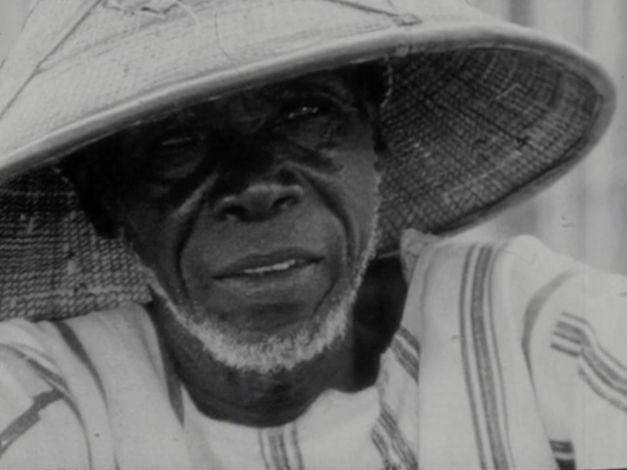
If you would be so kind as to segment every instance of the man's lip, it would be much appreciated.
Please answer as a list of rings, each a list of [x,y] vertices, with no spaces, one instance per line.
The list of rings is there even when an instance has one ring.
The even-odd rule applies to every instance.
[[[213,276],[217,280],[228,278],[252,275],[251,270],[261,270],[286,263],[294,261],[300,265],[314,263],[321,261],[324,257],[313,251],[300,248],[288,248],[266,253],[257,253],[249,254],[217,270]],[[263,274],[262,270],[259,274]]]

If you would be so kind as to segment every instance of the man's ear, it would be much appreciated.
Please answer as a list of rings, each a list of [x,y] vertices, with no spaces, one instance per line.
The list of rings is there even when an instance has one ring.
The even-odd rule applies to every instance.
[[[112,184],[109,177],[109,173],[103,166],[102,152],[106,151],[105,146],[96,144],[78,152],[64,160],[59,166],[63,175],[68,179],[73,186],[77,194],[81,208],[84,212],[98,234],[106,238],[117,238],[119,231],[119,225],[115,215]]]

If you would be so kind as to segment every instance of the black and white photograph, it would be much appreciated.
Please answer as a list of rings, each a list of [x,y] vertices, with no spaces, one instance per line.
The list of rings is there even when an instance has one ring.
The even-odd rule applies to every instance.
[[[627,469],[627,0],[0,0],[0,470],[596,470]]]

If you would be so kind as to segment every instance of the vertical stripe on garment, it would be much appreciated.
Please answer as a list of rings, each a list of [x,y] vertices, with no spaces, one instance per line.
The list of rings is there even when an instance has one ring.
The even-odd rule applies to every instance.
[[[402,367],[416,384],[418,382],[419,364],[419,348],[417,340],[404,328],[401,327],[393,339],[391,346],[391,350]]]
[[[40,393],[33,398],[33,402],[31,406],[7,426],[0,434],[0,456],[2,456],[10,446],[13,443],[36,424],[39,422],[40,417],[39,413],[49,405],[63,398],[63,395],[58,390],[54,389]]]
[[[169,401],[179,423],[183,425],[185,418],[183,399],[183,388],[179,378],[175,371],[162,335],[155,332],[156,333],[163,372],[167,388]]]
[[[476,395],[474,392],[473,377],[471,366],[470,348],[468,344],[470,338],[467,332],[468,328],[466,316],[466,306],[469,287],[472,279],[471,272],[472,261],[475,255],[476,247],[472,247],[466,255],[462,272],[462,276],[459,299],[460,331],[462,354],[464,377],[467,389],[474,430],[475,441],[478,452],[479,462],[482,470],[487,469],[486,456],[489,452],[484,439],[482,427],[478,412],[479,408]]]
[[[399,327],[398,335],[402,338],[408,343],[409,347],[417,357],[419,357],[420,349],[420,345],[416,337],[409,332],[405,327]]]
[[[284,427],[274,428],[260,431],[258,435],[260,449],[262,457],[266,470],[305,470],[296,424],[292,424]]]
[[[25,348],[9,345],[0,345],[0,349],[4,349],[12,353],[32,368],[39,378],[40,378],[55,390],[59,392],[64,399],[68,407],[74,415],[84,434],[87,435],[86,425],[80,412],[72,397],[67,384],[63,378],[54,371],[48,368],[35,358],[27,355],[31,353],[31,348]],[[91,447],[87,446],[88,461],[91,469],[92,463],[92,456]],[[52,364],[51,360],[45,356],[47,364]],[[40,353],[36,356],[42,356]]]
[[[80,422],[82,422],[79,414],[78,409],[71,398],[68,385],[62,377],[54,371],[50,369],[34,358],[21,349],[16,346],[10,345],[0,345],[0,349],[8,352],[31,368],[36,373],[37,377],[44,381],[48,385],[61,393],[70,408]],[[46,361],[51,365],[51,361]]]
[[[481,250],[475,278],[475,285],[473,289],[473,308],[471,312],[474,338],[481,340],[475,344],[477,363],[487,421],[487,426],[495,468],[500,469],[512,468],[511,451],[509,447],[508,420],[506,404],[505,388],[501,373],[501,362],[495,328],[490,275],[494,258],[494,249],[486,247]]]
[[[9,342],[5,342],[0,345],[0,347],[7,347],[11,348],[15,351],[20,353],[24,358],[28,358],[40,364],[48,370],[52,370],[54,367],[52,359],[41,351],[37,349],[22,343],[16,344]]]
[[[397,360],[405,371],[413,380],[417,382],[419,370],[418,367],[418,363],[404,347],[399,339],[394,338],[391,345],[391,349],[395,356]]]
[[[371,439],[375,445],[381,456],[385,467],[389,467],[397,462],[400,463],[395,468],[407,470],[417,470],[418,466],[417,459],[402,432],[399,426],[397,419],[387,404],[381,399],[381,408],[380,415],[371,434]]]
[[[557,463],[560,470],[575,470],[574,450],[571,442],[565,441],[561,441],[551,440],[550,445]]]
[[[416,470],[418,467],[416,458],[410,446],[401,431],[397,419],[389,408],[385,403],[381,403],[381,411],[380,422],[391,442],[393,448],[402,462],[403,466],[402,468],[409,470]]]
[[[57,389],[67,396],[70,394],[66,383],[62,377],[50,368],[52,362],[46,357],[40,354],[36,354],[38,358],[45,358],[47,365],[42,364],[41,360],[31,356],[34,351],[29,348],[23,348],[20,344],[20,346],[8,344],[0,344],[0,350],[3,350],[23,361],[35,371],[39,377],[55,389]]]
[[[72,351],[82,362],[92,377],[98,389],[104,404],[107,405],[107,399],[104,387],[101,379],[92,361],[83,345],[71,326],[62,321],[50,323],[55,327],[56,327],[60,334]]]
[[[285,440],[283,434],[282,429],[278,429],[270,432],[268,436],[270,450],[273,462],[275,466],[278,470],[291,470],[285,444]]]
[[[506,457],[510,467],[514,468],[514,463],[513,454],[511,449],[509,417],[507,403],[507,395],[503,375],[503,367],[499,350],[499,344],[497,338],[497,330],[496,315],[503,316],[504,312],[500,311],[496,312],[493,306],[493,301],[495,297],[493,290],[493,285],[490,275],[486,275],[483,281],[486,287],[487,295],[487,309],[489,324],[490,336],[492,347],[492,357],[495,363],[494,374],[496,379],[498,396],[501,399],[497,401],[498,409],[498,417],[502,420],[500,434],[504,447]],[[490,259],[491,257],[489,273],[493,272],[494,251],[490,251]]]
[[[491,257],[491,249],[486,247],[480,249],[473,280],[470,313],[470,326],[472,331],[473,345],[473,356],[476,362],[475,372],[478,377],[478,384],[481,391],[480,398],[483,402],[484,415],[486,419],[486,427],[489,438],[494,468],[501,470],[509,468],[499,430],[499,419],[494,372],[490,357],[488,331],[490,326],[485,304],[485,283]]]
[[[298,430],[297,425],[297,421],[289,427],[290,431],[290,437],[291,445],[294,451],[295,455],[296,465],[296,469],[301,470],[305,469],[299,438]]]
[[[259,431],[257,435],[258,437],[258,443],[261,455],[262,461],[263,461],[265,470],[273,470],[269,461],[268,457],[266,453],[264,438],[264,431]]]
[[[473,418],[478,450],[482,468],[488,468],[487,455],[491,456],[491,467],[504,470],[510,468],[512,460],[509,442],[504,390],[500,367],[500,361],[494,328],[494,321],[490,298],[491,294],[489,273],[493,259],[493,250],[488,247],[475,246],[470,251],[465,261],[460,300],[460,319],[462,356],[468,393],[473,411]],[[483,436],[487,434],[487,442]]]
[[[418,462],[414,451],[402,431],[392,406],[386,402],[386,398],[382,389],[383,385],[379,383],[380,414],[370,434],[370,438],[381,458],[384,470],[418,470]],[[408,375],[415,390],[418,381],[420,349],[417,339],[402,326],[396,333],[390,346],[393,357],[400,366],[399,370]],[[405,379],[400,376],[395,378],[405,383]],[[387,384],[387,388],[394,388],[392,384]]]
[[[381,457],[382,464],[384,468],[390,467],[391,461],[390,452],[388,448],[384,437],[379,427],[375,426],[372,430],[370,434],[371,440],[379,453]]]

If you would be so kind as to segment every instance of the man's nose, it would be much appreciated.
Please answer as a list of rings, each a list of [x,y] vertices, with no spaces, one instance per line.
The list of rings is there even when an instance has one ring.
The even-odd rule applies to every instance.
[[[214,205],[214,212],[219,220],[259,221],[271,218],[302,201],[304,194],[304,188],[299,183],[284,183],[270,179],[261,179],[247,183],[245,188],[234,194],[226,194],[219,198]]]

